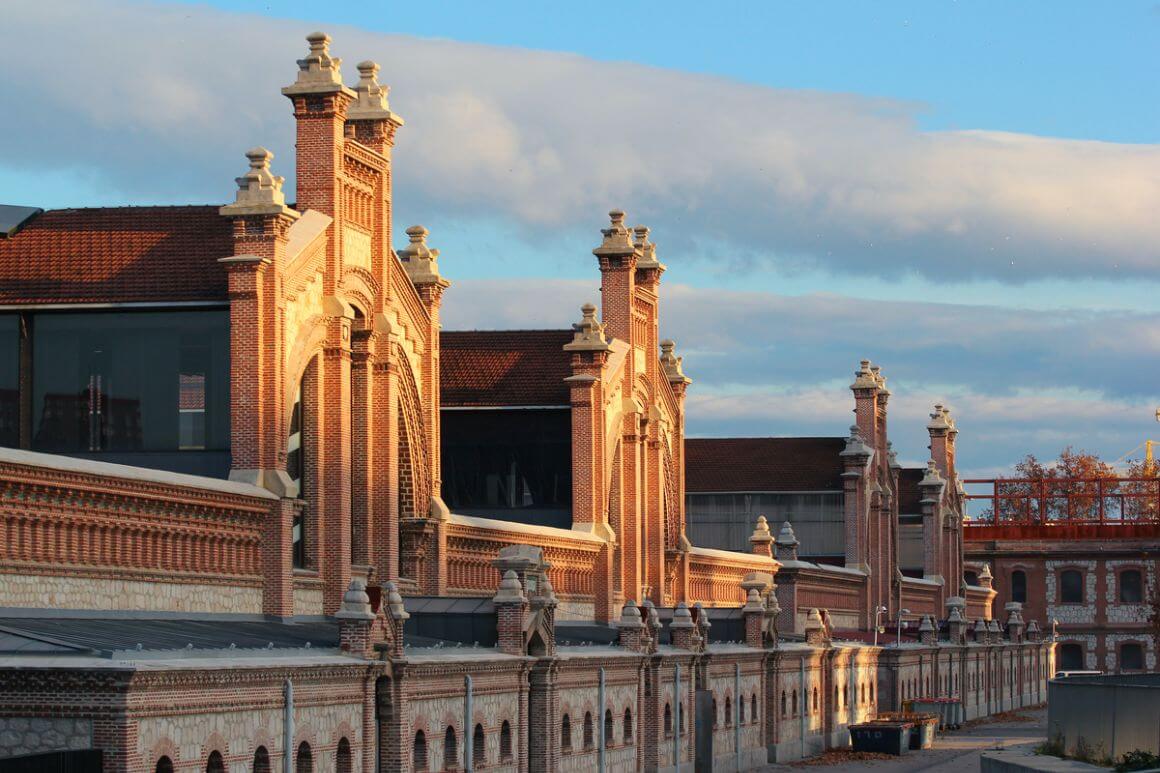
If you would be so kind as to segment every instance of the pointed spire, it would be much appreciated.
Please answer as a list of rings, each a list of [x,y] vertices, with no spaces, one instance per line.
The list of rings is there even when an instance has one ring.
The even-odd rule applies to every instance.
[[[330,36],[322,32],[312,32],[306,38],[310,49],[303,59],[297,60],[299,72],[295,83],[282,89],[283,94],[289,96],[338,92],[346,92],[353,97],[353,92],[343,85],[340,71],[341,59],[331,56],[329,52]]]
[[[675,356],[675,342],[669,339],[660,342],[661,353],[660,358],[663,372],[670,383],[688,384],[692,382],[683,372],[683,357]]]
[[[573,341],[562,348],[566,351],[608,351],[612,349],[605,338],[604,327],[596,318],[596,306],[588,302],[581,307],[582,319],[573,325],[574,336]]]
[[[238,188],[234,203],[220,208],[219,213],[224,216],[275,215],[285,214],[294,218],[300,217],[299,213],[286,207],[282,189],[284,177],[273,175],[270,169],[270,163],[274,156],[268,149],[259,146],[248,150],[245,154],[249,162],[249,171],[235,179]]]
[[[444,287],[449,286],[449,282],[441,277],[437,260],[440,253],[438,249],[430,248],[426,242],[429,232],[423,225],[413,225],[405,230],[411,242],[397,253],[400,260],[403,264],[412,283],[418,286],[437,284]]]
[[[355,103],[349,108],[347,115],[349,120],[389,120],[401,126],[404,120],[390,111],[388,97],[390,87],[384,84],[380,84],[377,77],[380,70],[379,64],[369,60],[358,63],[357,67],[360,75],[360,79],[354,90],[356,95]]]

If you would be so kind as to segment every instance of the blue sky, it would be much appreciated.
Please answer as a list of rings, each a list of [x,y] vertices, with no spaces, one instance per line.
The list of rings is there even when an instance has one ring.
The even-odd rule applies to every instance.
[[[23,108],[0,147],[0,201],[47,206],[224,201],[244,148],[261,142],[275,150],[275,170],[293,179],[292,124],[278,88],[291,80],[305,31],[325,28],[351,82],[360,59],[378,59],[395,109],[407,118],[396,152],[396,224],[425,223],[453,281],[444,317],[450,327],[566,326],[600,283],[590,253],[609,208],[617,205],[651,226],[669,271],[662,321],[681,346],[692,378],[689,429],[694,434],[841,434],[849,420],[849,379],[862,356],[880,362],[895,392],[893,434],[905,461],[925,456],[922,422],[931,403],[948,402],[960,417],[960,461],[976,474],[1002,471],[1027,451],[1049,456],[1069,442],[1115,458],[1160,430],[1150,417],[1160,394],[1160,4],[1153,2],[894,3],[611,4],[210,2],[197,5],[66,1],[50,5],[12,4],[0,67],[26,76],[0,81],[0,100]]]

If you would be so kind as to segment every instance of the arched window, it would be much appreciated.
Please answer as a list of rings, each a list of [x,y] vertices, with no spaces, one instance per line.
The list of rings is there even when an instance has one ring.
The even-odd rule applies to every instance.
[[[1083,603],[1084,599],[1083,578],[1081,572],[1074,570],[1066,570],[1060,573],[1060,599],[1062,603]]]
[[[791,712],[791,716],[797,716],[798,712],[798,692],[795,688],[792,692]]]
[[[253,773],[271,773],[271,768],[269,754],[265,746],[259,746],[255,751],[252,767]]]
[[[1143,599],[1142,577],[1139,570],[1132,569],[1121,572],[1119,576],[1119,599],[1121,603],[1141,603]]]
[[[727,696],[725,700],[725,708],[724,725],[729,728],[733,723],[733,704],[730,696]]]
[[[1084,670],[1084,654],[1081,644],[1068,642],[1060,645],[1058,651],[1058,669],[1062,671]]]
[[[295,769],[296,773],[313,773],[313,760],[312,751],[309,743],[303,741],[298,747],[296,757],[296,764]]]
[[[718,706],[715,696],[712,701],[712,727],[716,728],[719,724]]]
[[[757,701],[757,697],[755,693],[751,697],[751,722],[755,723],[759,721],[758,705]]]
[[[565,713],[561,722],[561,749],[565,752],[570,752],[572,748],[572,734],[569,714]]]
[[[1120,670],[1144,670],[1144,656],[1141,644],[1134,642],[1126,642],[1121,645],[1120,654]]]
[[[224,761],[221,753],[215,750],[209,754],[206,766],[206,773],[225,773]]]
[[[1011,574],[1011,601],[1022,603],[1026,602],[1027,590],[1027,582],[1026,573],[1022,570],[1014,570]]]
[[[445,731],[445,735],[443,753],[443,769],[455,769],[458,765],[458,760],[459,756],[458,752],[457,735],[454,727],[449,725]]]
[[[630,708],[626,708],[624,712],[623,721],[623,739],[626,744],[632,744],[634,739],[634,730],[632,713]]]
[[[972,587],[978,585],[978,576],[976,572],[970,571],[966,571],[964,574],[964,580],[967,585]]]
[[[606,709],[604,716],[604,744],[606,748],[612,746],[615,740],[615,736],[614,721],[612,713],[610,709]]]
[[[155,773],[173,773],[174,770],[172,760],[167,756],[162,756],[157,762],[155,768]]]
[[[812,713],[817,713],[819,709],[819,698],[818,689],[815,685],[812,690]]]
[[[476,724],[472,737],[473,741],[472,756],[474,767],[478,768],[485,764],[486,756],[486,738],[482,724]]]
[[[869,686],[869,698],[871,703],[873,704],[875,700],[875,695],[874,691],[875,689],[872,681]]]
[[[860,685],[860,691],[859,704],[866,704],[866,683],[862,682]]]
[[[500,762],[509,762],[512,758],[512,743],[510,723],[505,719],[501,725],[500,738]]]
[[[781,715],[783,718],[788,716],[787,709],[787,693],[783,690],[781,694]]]
[[[842,695],[841,704],[848,708],[849,704],[849,690],[848,685],[842,685]]]
[[[591,712],[586,712],[584,717],[583,740],[585,750],[591,750],[594,746],[594,727],[593,718]]]
[[[339,742],[336,753],[336,773],[352,773],[352,756],[350,743],[347,738],[343,737]]]
[[[664,733],[666,738],[671,737],[673,733],[673,721],[671,705],[666,702],[664,709],[663,721]]]
[[[415,735],[413,747],[412,764],[413,771],[424,771],[428,769],[428,757],[427,746],[424,731],[419,729]]]

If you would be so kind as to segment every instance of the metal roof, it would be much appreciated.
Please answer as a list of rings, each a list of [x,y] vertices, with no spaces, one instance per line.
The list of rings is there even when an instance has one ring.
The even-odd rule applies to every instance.
[[[9,237],[13,235],[29,220],[36,215],[43,212],[41,208],[13,205],[0,204],[0,237]]]

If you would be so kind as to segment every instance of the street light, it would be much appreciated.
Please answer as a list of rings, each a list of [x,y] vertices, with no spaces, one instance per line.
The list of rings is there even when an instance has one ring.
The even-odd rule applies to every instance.
[[[874,646],[878,646],[878,634],[884,632],[884,627],[880,625],[880,617],[889,610],[884,606],[880,606],[875,610],[874,631]]]
[[[901,644],[902,616],[910,613],[910,609],[900,609],[898,614],[897,631],[897,647],[900,648]]]

